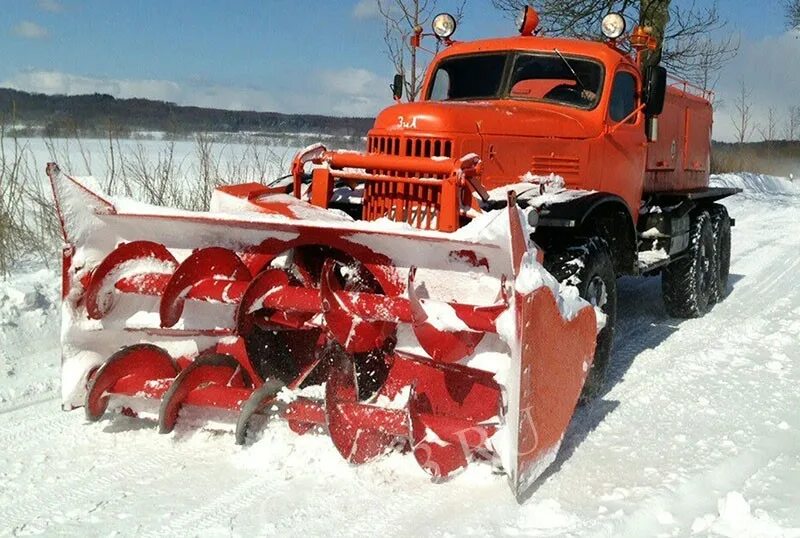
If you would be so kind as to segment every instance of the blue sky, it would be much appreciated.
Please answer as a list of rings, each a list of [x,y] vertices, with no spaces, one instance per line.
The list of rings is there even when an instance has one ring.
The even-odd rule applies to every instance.
[[[387,85],[393,71],[384,55],[380,20],[370,15],[373,0],[151,0],[129,1],[87,0],[4,0],[0,45],[0,85],[33,91],[73,93],[101,91],[122,97],[141,96],[207,106],[337,114],[372,114],[389,99]],[[743,32],[743,51],[786,34],[779,0],[719,0],[719,8],[733,30]],[[464,39],[514,33],[513,24],[492,8],[489,0],[470,0],[458,37]],[[731,73],[725,74],[720,86],[731,86]],[[444,9],[453,1],[439,0]]]

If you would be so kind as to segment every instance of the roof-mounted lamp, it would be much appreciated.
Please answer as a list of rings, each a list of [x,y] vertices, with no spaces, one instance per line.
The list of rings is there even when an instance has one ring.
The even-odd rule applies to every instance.
[[[432,31],[437,38],[445,40],[449,40],[455,32],[457,27],[457,22],[454,16],[448,13],[440,13],[433,18],[432,23]]]
[[[603,18],[601,25],[602,32],[605,37],[611,40],[615,40],[621,37],[626,32],[626,22],[624,17],[619,13],[610,13]]]
[[[538,14],[534,8],[530,6],[525,6],[518,17],[517,22],[519,33],[523,36],[533,36],[537,30],[540,22],[540,19]]]

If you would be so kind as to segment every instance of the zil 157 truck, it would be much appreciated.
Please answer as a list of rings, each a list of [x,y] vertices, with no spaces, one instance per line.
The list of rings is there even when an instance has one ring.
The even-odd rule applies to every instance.
[[[206,213],[149,206],[109,196],[49,165],[64,241],[63,406],[68,409],[84,406],[89,420],[98,420],[110,409],[157,420],[164,434],[189,415],[218,424],[228,415],[239,443],[245,443],[259,420],[280,415],[296,433],[326,431],[347,461],[361,464],[394,448],[411,452],[430,475],[444,478],[475,460],[490,461],[509,475],[514,492],[522,493],[554,459],[577,403],[601,394],[611,351],[617,307],[616,278],[625,275],[660,275],[667,313],[677,317],[700,317],[727,294],[732,220],[719,200],[736,191],[708,186],[712,111],[709,93],[668,77],[663,66],[645,66],[642,55],[658,46],[646,29],[636,28],[627,36],[623,17],[612,13],[602,22],[605,38],[594,41],[537,36],[538,15],[526,7],[517,36],[466,42],[454,41],[455,18],[443,13],[434,19],[433,32],[443,48],[431,61],[417,102],[401,103],[403,78],[395,77],[395,104],[379,113],[362,152],[330,151],[318,144],[299,152],[285,182],[219,186]]]

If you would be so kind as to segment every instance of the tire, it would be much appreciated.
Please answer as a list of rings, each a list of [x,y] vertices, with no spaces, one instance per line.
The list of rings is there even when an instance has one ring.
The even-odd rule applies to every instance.
[[[731,223],[727,210],[723,205],[717,204],[713,204],[709,211],[716,248],[717,276],[710,300],[714,304],[721,301],[727,296],[728,290],[730,268],[731,246]]]
[[[581,297],[599,308],[606,316],[605,326],[598,334],[593,364],[589,372],[578,403],[584,404],[598,397],[604,388],[609,362],[617,313],[617,299],[616,276],[613,259],[607,242],[597,237],[578,241],[568,247],[560,249],[552,249],[545,254],[544,266],[563,285],[576,286]]]
[[[697,318],[705,314],[712,304],[712,293],[716,286],[718,269],[716,258],[716,247],[711,219],[708,211],[702,210],[692,216],[689,245],[686,254],[669,264],[662,273],[662,294],[666,309],[670,316],[680,318]]]

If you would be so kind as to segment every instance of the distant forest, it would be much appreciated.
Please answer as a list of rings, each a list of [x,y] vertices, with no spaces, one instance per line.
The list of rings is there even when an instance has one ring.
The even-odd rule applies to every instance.
[[[711,168],[714,173],[749,171],[781,176],[800,177],[800,141],[772,140],[757,142],[741,143],[732,143],[714,142],[712,150],[712,157]]]
[[[106,94],[74,95],[50,95],[0,88],[0,122],[8,127],[13,126],[19,135],[70,136],[109,136],[124,137],[139,131],[160,131],[182,135],[203,131],[227,133],[319,133],[339,137],[363,137],[372,125],[374,119],[300,114],[285,114],[273,112],[239,111],[183,106],[168,102],[137,98],[121,100]]]
[[[57,137],[150,137],[161,138],[160,132],[168,138],[188,138],[199,131],[234,135],[243,134],[267,137],[291,146],[302,146],[326,137],[335,148],[362,149],[364,143],[362,139],[373,124],[373,118],[336,117],[317,115],[225,110],[178,105],[174,103],[145,99],[118,99],[106,94],[76,95],[47,95],[0,88],[0,125],[5,135]],[[740,143],[715,142],[713,146],[711,168],[715,173],[746,170],[778,175],[798,174],[800,167],[800,141],[772,141]]]

